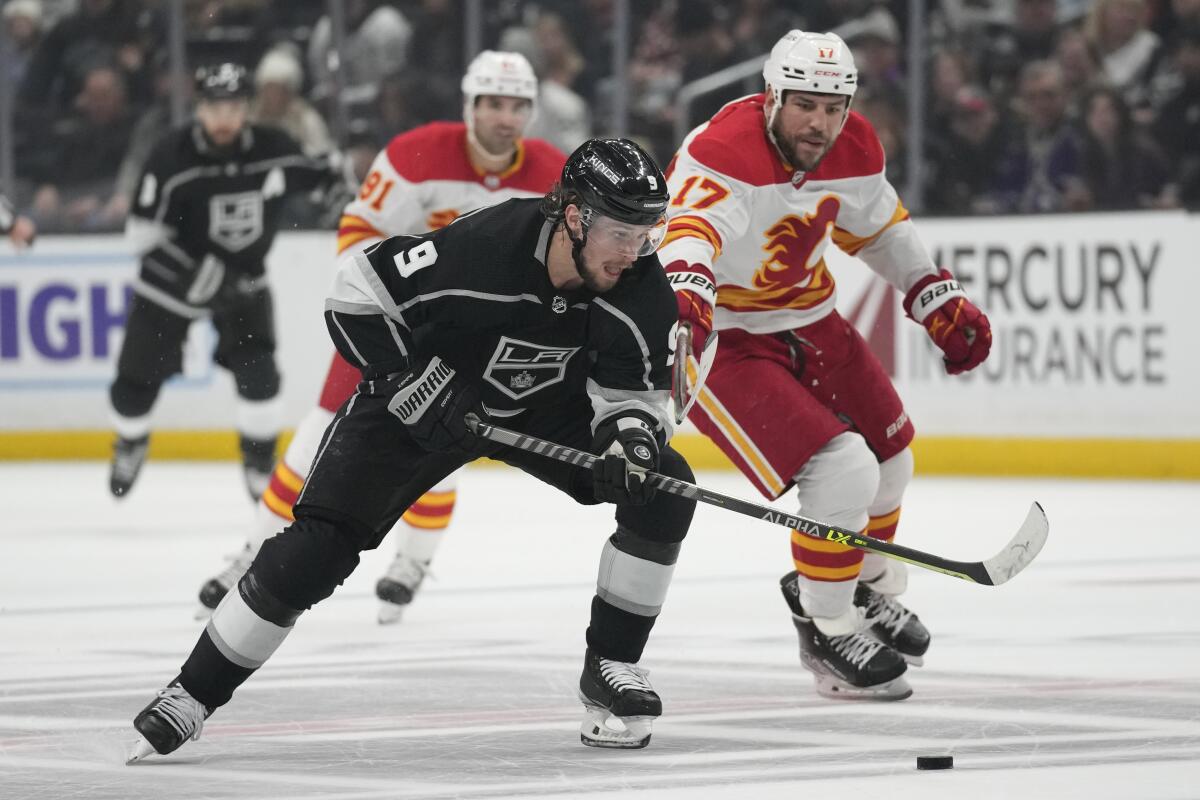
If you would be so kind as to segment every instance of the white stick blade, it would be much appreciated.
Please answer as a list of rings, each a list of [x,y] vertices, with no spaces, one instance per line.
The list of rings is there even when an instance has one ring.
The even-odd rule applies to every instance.
[[[1049,530],[1048,520],[1040,504],[1035,501],[1031,506],[1026,518],[1018,531],[1009,543],[1000,553],[984,562],[984,566],[994,586],[1005,583],[1028,566],[1040,552],[1047,541]]]

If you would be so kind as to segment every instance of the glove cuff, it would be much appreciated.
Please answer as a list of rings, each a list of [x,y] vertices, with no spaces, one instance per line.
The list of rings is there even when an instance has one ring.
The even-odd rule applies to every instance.
[[[704,301],[711,307],[715,307],[717,287],[711,274],[699,264],[689,264],[682,260],[677,260],[665,267],[668,281],[673,291],[677,292],[686,291],[691,292]]]
[[[960,283],[944,268],[936,275],[926,275],[906,293],[903,305],[906,313],[910,318],[919,323],[924,323],[926,318],[944,304],[954,298],[962,298],[966,300],[967,296]]]
[[[428,409],[434,406],[437,397],[442,390],[455,376],[455,370],[435,355],[420,374],[411,373],[388,403],[388,410],[407,425],[418,423]]]
[[[655,444],[656,448],[661,449],[655,424],[646,417],[636,413],[626,412],[620,415],[607,418],[596,427],[594,446],[597,453],[607,452],[614,442],[619,441],[621,432],[634,430],[643,432]]]

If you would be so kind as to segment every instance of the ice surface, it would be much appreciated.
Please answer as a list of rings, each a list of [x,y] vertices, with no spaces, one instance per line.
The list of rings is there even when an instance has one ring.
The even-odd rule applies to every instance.
[[[979,560],[1001,548],[1036,498],[1051,518],[1050,542],[1032,567],[1001,587],[983,587],[912,568],[907,601],[935,633],[925,666],[909,672],[915,695],[897,704],[821,700],[798,663],[796,639],[776,581],[790,566],[786,530],[701,505],[667,603],[643,661],[666,706],[647,750],[621,752],[584,748],[577,737],[582,708],[574,697],[600,545],[613,526],[606,508],[582,508],[521,474],[498,468],[473,468],[463,476],[454,526],[417,601],[398,626],[378,626],[372,586],[393,555],[389,539],[332,598],[305,615],[274,658],[213,716],[199,741],[131,768],[123,765],[134,715],[176,672],[204,623],[193,620],[196,590],[238,547],[252,518],[236,465],[150,462],[132,495],[120,504],[108,497],[106,467],[97,463],[0,465],[0,797],[105,799],[268,798],[717,798],[879,797],[900,800],[1066,797],[1160,800],[1200,797],[1200,484],[1186,483],[917,479],[907,495],[899,542],[953,558]],[[713,472],[699,478],[713,489],[759,501],[740,475]],[[917,754],[954,754],[952,772],[917,772]]]

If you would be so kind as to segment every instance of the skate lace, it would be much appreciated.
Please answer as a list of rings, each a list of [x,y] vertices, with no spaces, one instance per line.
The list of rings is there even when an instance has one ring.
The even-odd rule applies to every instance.
[[[154,711],[165,719],[178,734],[185,739],[198,740],[200,736],[207,713],[207,709],[192,697],[180,686],[171,686],[158,691],[159,700]]]
[[[847,634],[829,638],[830,647],[845,658],[849,663],[857,667],[863,667],[884,645],[858,631]]]
[[[866,606],[867,621],[872,624],[879,624],[889,629],[893,635],[898,635],[912,616],[914,614],[892,597],[871,590]]]
[[[603,658],[598,658],[601,675],[610,686],[619,691],[630,689],[652,692],[653,689],[646,677],[650,671],[631,663],[615,661]]]
[[[393,561],[385,574],[385,578],[401,584],[413,590],[419,587],[427,575],[431,574],[428,562],[420,562],[399,554]]]

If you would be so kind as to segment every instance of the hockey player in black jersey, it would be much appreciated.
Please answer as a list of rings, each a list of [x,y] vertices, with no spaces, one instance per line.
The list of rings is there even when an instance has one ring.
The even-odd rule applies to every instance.
[[[150,414],[163,383],[181,369],[183,344],[192,321],[210,316],[219,337],[214,360],[233,374],[238,397],[237,422],[248,490],[256,499],[265,487],[273,465],[275,443],[283,420],[278,398],[280,377],[274,358],[275,336],[272,301],[263,264],[278,229],[283,202],[292,193],[330,187],[342,182],[330,159],[306,157],[286,132],[246,123],[249,82],[243,67],[227,63],[198,70],[196,84],[198,99],[195,122],[166,135],[152,151],[132,203],[126,233],[142,257],[110,397],[116,434],[109,488],[117,498],[128,494],[146,457],[151,425]]]
[[[362,369],[364,380],[329,425],[289,527],[264,543],[248,571],[218,606],[180,673],[133,721],[140,737],[129,759],[170,752],[199,733],[204,720],[277,649],[303,611],[331,594],[358,564],[360,551],[374,548],[408,505],[450,472],[481,454],[504,461],[563,491],[580,503],[615,502],[616,531],[604,543],[579,690],[587,712],[580,734],[584,744],[602,747],[644,747],[662,704],[638,664],[668,587],[694,508],[694,501],[656,491],[644,478],[648,469],[690,481],[690,467],[667,443],[671,435],[669,343],[677,307],[656,254],[668,198],[663,175],[644,150],[625,140],[589,140],[568,159],[558,185],[543,199],[516,199],[465,215],[438,232],[386,239],[341,266],[326,306],[326,322],[340,354]],[[604,456],[591,471],[475,438],[464,418],[469,413],[500,419],[510,428]]]
[[[0,236],[7,236],[18,249],[31,246],[36,235],[36,224],[27,217],[17,214],[5,196],[0,195]]]

